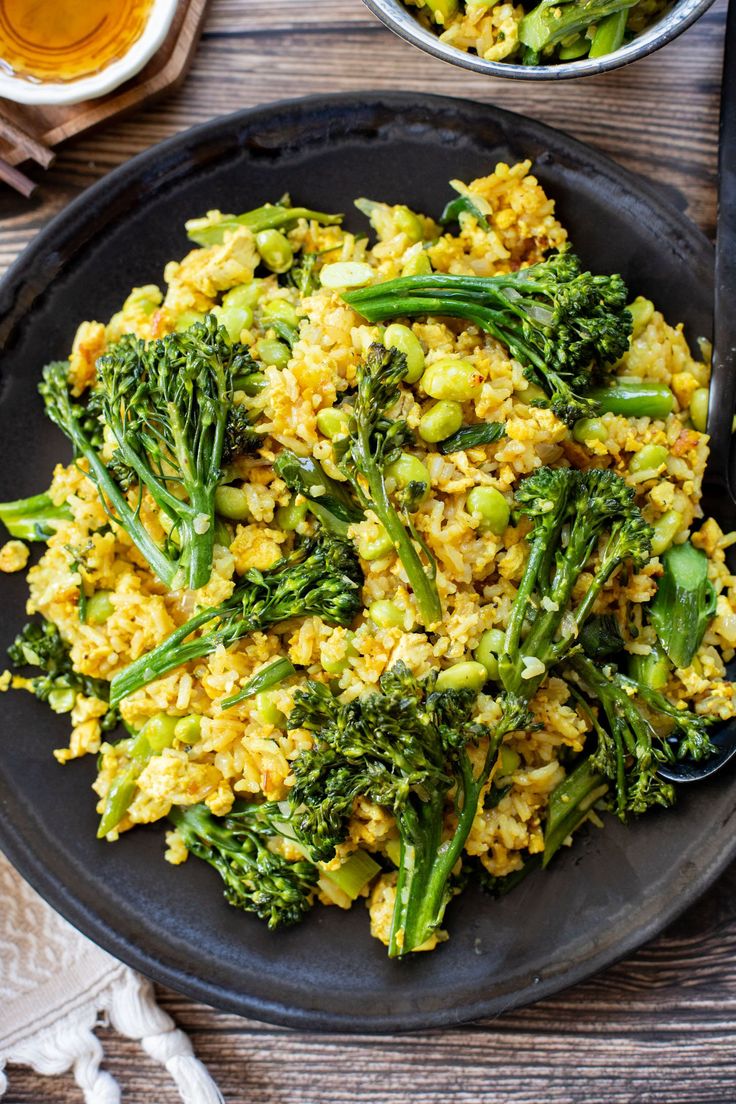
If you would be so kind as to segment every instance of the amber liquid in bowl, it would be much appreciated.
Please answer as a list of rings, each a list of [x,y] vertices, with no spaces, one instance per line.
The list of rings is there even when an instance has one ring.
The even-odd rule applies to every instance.
[[[0,0],[0,70],[36,82],[68,82],[93,75],[124,56],[145,28],[153,0]]]

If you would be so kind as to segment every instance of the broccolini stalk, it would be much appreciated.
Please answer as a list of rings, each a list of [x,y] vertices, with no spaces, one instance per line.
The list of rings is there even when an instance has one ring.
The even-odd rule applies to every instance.
[[[312,905],[319,872],[313,863],[303,858],[291,863],[268,845],[280,836],[278,824],[282,817],[278,804],[249,805],[239,801],[227,816],[220,818],[213,816],[205,805],[174,807],[168,815],[188,850],[195,856],[209,863],[220,875],[224,883],[226,900],[232,905],[266,920],[270,929],[292,924],[301,920]]]
[[[22,682],[39,700],[47,702],[56,713],[71,713],[79,694],[109,702],[110,685],[107,681],[79,674],[73,667],[68,646],[64,642],[56,625],[46,620],[27,624],[8,650],[9,659],[16,668],[32,667],[39,668],[42,673]],[[100,720],[103,731],[112,730],[119,721],[119,713],[112,706]]]
[[[536,53],[540,52],[578,34],[584,34],[589,26],[599,23],[608,16],[634,6],[639,0],[544,0],[526,14],[519,25],[519,38],[521,43]]]
[[[529,557],[511,613],[498,670],[506,692],[530,700],[551,667],[560,662],[573,648],[602,588],[624,560],[640,566],[650,557],[651,532],[634,501],[634,492],[616,473],[597,469],[581,472],[570,469],[541,468],[521,482],[516,497],[518,512],[531,521]],[[573,608],[573,592],[578,579],[602,540],[599,557],[586,593]],[[526,637],[523,633],[531,610],[534,616]]]
[[[99,399],[102,417],[118,445],[109,465],[104,462],[80,412],[69,396],[65,364],[55,363],[46,367],[40,389],[48,415],[73,442],[76,454],[87,459],[90,476],[109,512],[123,527],[156,574],[168,587],[206,585],[211,573],[215,526],[214,498],[232,413],[233,378],[251,361],[244,347],[229,345],[225,331],[211,315],[185,332],[172,334],[147,344],[128,335],[98,360],[99,388],[94,393]],[[133,480],[145,486],[163,513],[171,520],[171,533],[164,544],[159,544],[143,525],[138,508],[131,507],[120,486],[122,472],[125,487]],[[246,428],[236,416],[231,428],[229,448],[237,448],[232,435],[245,447]]]
[[[577,830],[588,816],[592,806],[606,794],[609,787],[605,777],[596,769],[592,756],[582,760],[568,776],[555,788],[550,796],[545,826],[544,841],[543,866],[546,867],[567,838]]]
[[[470,690],[435,690],[436,672],[417,680],[403,663],[398,663],[380,679],[380,692],[343,704],[321,683],[309,682],[295,694],[289,728],[305,727],[314,733],[314,744],[293,762],[295,782],[290,794],[292,828],[316,859],[329,860],[345,835],[355,799],[363,795],[394,813],[400,837],[397,884],[388,955],[394,958],[420,949],[439,928],[452,893],[450,879],[475,817],[480,794],[486,783],[503,735],[526,721],[524,709],[510,708],[494,732],[470,719],[477,692]],[[467,744],[488,741],[480,766],[474,768]],[[457,824],[446,834],[445,813],[451,793]]]
[[[658,583],[655,596],[649,607],[651,620],[664,651],[676,667],[685,668],[690,665],[701,643],[706,630],[716,611],[717,597],[714,587],[708,578],[708,561],[705,553],[686,541],[667,550],[662,557],[664,572]]]
[[[0,520],[12,537],[26,541],[47,541],[63,521],[70,520],[72,515],[67,505],[55,506],[47,492],[30,497],[0,504]]]
[[[372,344],[357,370],[357,394],[349,415],[347,433],[334,441],[333,448],[337,465],[350,482],[363,508],[372,510],[389,535],[403,566],[414,594],[421,622],[427,629],[441,620],[442,609],[435,581],[434,561],[425,567],[419,554],[413,533],[407,531],[390,499],[385,482],[385,468],[400,456],[403,447],[411,441],[412,434],[404,420],[390,420],[389,413],[399,398],[399,384],[406,374],[406,356],[395,349],[388,350],[379,344]],[[408,492],[423,490],[424,485],[409,485]]]
[[[658,775],[658,768],[687,756],[698,761],[716,751],[707,734],[708,719],[676,706],[661,693],[611,669],[601,668],[584,655],[577,653],[570,656],[570,665],[592,697],[599,702],[606,717],[607,729],[598,723],[594,726],[599,744],[590,759],[591,767],[615,783],[615,811],[622,820],[630,813],[639,814],[656,805],[670,806],[675,800],[674,786]]]
[[[275,205],[268,204],[237,216],[216,212],[205,217],[188,220],[184,226],[190,239],[200,246],[211,246],[223,242],[226,232],[231,232],[243,226],[255,234],[264,230],[285,228],[292,226],[301,219],[315,221],[323,225],[338,225],[342,222],[343,214],[328,214],[301,207],[293,207],[289,204],[280,203]]]
[[[452,274],[433,274],[404,277],[346,293],[343,299],[368,321],[377,322],[401,316],[434,315],[464,318],[499,340],[524,367],[528,378],[545,390],[558,417],[569,424],[596,411],[595,403],[578,393],[593,382],[593,369],[616,362],[627,350],[632,327],[631,315],[626,308],[627,289],[620,275],[597,276],[581,271],[579,259],[567,250],[526,269],[492,277],[475,277]]]
[[[152,651],[141,657],[114,677],[111,684],[111,702],[117,703],[147,684],[186,662],[203,657],[220,646],[229,647],[248,634],[296,617],[319,616],[332,625],[349,625],[361,608],[360,590],[364,579],[352,545],[321,531],[268,569],[248,571],[229,599],[217,606],[203,610],[178,629]],[[192,635],[201,629],[206,630],[200,635]]]
[[[226,710],[250,698],[279,684],[296,673],[296,669],[289,659],[285,657],[278,657],[269,663],[249,679],[237,693],[228,697],[221,702],[221,710]]]

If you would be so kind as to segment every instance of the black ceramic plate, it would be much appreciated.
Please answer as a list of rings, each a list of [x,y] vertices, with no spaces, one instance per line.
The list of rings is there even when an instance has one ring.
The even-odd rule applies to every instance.
[[[367,911],[316,908],[301,927],[272,935],[261,923],[226,906],[216,874],[193,859],[181,870],[163,862],[161,827],[130,832],[113,846],[96,842],[92,760],[57,766],[50,751],[67,737],[68,719],[55,717],[27,694],[3,695],[0,747],[0,844],[21,872],[72,923],[117,956],[165,984],[212,1005],[272,1022],[303,1027],[379,1031],[443,1025],[499,1012],[558,990],[605,966],[653,935],[702,892],[736,851],[733,784],[728,772],[685,793],[677,809],[624,829],[612,820],[562,854],[549,873],[534,873],[519,889],[498,902],[469,890],[447,910],[451,939],[434,953],[397,964],[369,934]],[[238,212],[291,191],[299,202],[321,209],[351,211],[353,198],[362,194],[437,214],[448,197],[448,178],[469,179],[489,172],[496,162],[530,158],[587,265],[604,272],[622,271],[633,292],[651,295],[673,321],[684,319],[691,339],[711,332],[712,252],[704,237],[650,186],[565,135],[487,105],[409,94],[366,94],[318,98],[239,113],[180,135],[113,172],[63,212],[36,240],[10,272],[1,288],[0,501],[45,489],[55,460],[68,455],[66,443],[43,417],[35,386],[43,362],[66,355],[79,319],[110,317],[131,285],[159,281],[164,262],[187,251],[183,221],[214,206]],[[1,580],[0,647],[5,647],[24,620],[25,585],[21,576]]]

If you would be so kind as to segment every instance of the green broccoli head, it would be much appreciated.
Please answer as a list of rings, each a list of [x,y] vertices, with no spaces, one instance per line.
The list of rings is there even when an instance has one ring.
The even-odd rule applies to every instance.
[[[109,698],[110,684],[104,680],[80,674],[74,669],[69,650],[56,625],[47,620],[27,623],[8,650],[8,654],[12,664],[19,669],[30,667],[39,669],[41,673],[32,677],[30,681],[30,689],[39,700],[46,702],[57,712],[71,712],[79,693],[106,702]],[[117,709],[111,707],[101,719],[101,726],[104,732],[115,728],[120,719]]]
[[[239,802],[228,815],[222,818],[215,817],[205,805],[174,807],[169,815],[188,851],[211,865],[223,879],[225,899],[232,905],[266,920],[270,929],[298,923],[312,906],[318,875],[317,867],[306,859],[290,862],[269,845],[280,835],[278,830],[279,808],[276,804],[250,805]]]
[[[253,428],[247,409],[242,405],[233,405],[229,409],[225,426],[225,431],[221,462],[224,467],[231,463],[240,456],[255,454],[263,443],[264,437]]]
[[[329,860],[342,839],[356,798],[362,795],[394,812],[400,822],[413,820],[418,803],[442,801],[454,783],[453,762],[465,745],[487,733],[483,727],[472,722],[471,714],[477,695],[475,691],[435,690],[436,674],[417,679],[403,663],[398,663],[380,679],[380,691],[342,704],[323,685],[311,682],[295,693],[289,728],[305,728],[314,733],[314,744],[293,762],[294,784],[289,796],[293,811],[292,821],[300,837],[317,859]]]

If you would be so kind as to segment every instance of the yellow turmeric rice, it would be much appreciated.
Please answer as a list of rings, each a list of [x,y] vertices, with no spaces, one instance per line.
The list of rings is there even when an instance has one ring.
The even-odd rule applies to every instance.
[[[505,628],[527,557],[526,525],[510,522],[500,535],[483,529],[467,500],[474,487],[494,487],[510,502],[520,479],[543,465],[610,468],[633,486],[644,516],[652,524],[666,516],[675,544],[689,538],[707,554],[709,578],[717,594],[717,609],[690,667],[670,670],[666,695],[703,715],[729,719],[736,711],[733,688],[724,671],[736,648],[736,582],[725,563],[725,549],[732,541],[711,518],[703,523],[699,500],[709,441],[689,417],[693,394],[709,386],[709,360],[694,357],[680,325],[641,298],[635,306],[631,348],[614,367],[614,374],[661,381],[674,392],[674,410],[664,421],[603,413],[596,436],[581,442],[538,398],[520,366],[499,342],[463,321],[432,318],[410,322],[429,366],[450,356],[469,360],[483,381],[475,397],[464,404],[464,421],[502,421],[507,433],[498,441],[445,455],[418,437],[413,451],[430,472],[430,490],[413,517],[417,531],[435,559],[443,619],[432,633],[422,630],[404,568],[392,550],[361,560],[365,576],[362,607],[387,599],[400,611],[399,623],[380,629],[365,611],[349,629],[331,627],[315,616],[282,624],[174,670],[123,700],[122,717],[132,731],[159,713],[202,718],[197,743],[173,742],[145,764],[124,818],[108,839],[139,825],[164,820],[172,806],[205,803],[216,816],[226,814],[237,798],[285,800],[290,790],[292,761],[313,739],[305,729],[286,730],[294,686],[290,683],[270,691],[268,705],[253,697],[224,712],[220,703],[275,657],[287,656],[304,677],[329,682],[345,702],[364,694],[400,659],[418,676],[471,657],[486,630]],[[238,394],[264,438],[259,452],[236,460],[235,480],[246,496],[247,513],[231,530],[230,546],[217,545],[211,580],[200,590],[168,590],[157,580],[123,529],[109,518],[83,463],[57,466],[49,494],[72,510],[28,573],[28,613],[41,615],[59,628],[77,672],[107,680],[157,645],[197,610],[227,599],[245,570],[269,567],[292,546],[296,534],[279,524],[279,510],[293,504],[289,490],[274,471],[273,460],[283,447],[318,460],[331,478],[344,481],[317,418],[354,384],[357,363],[384,331],[363,321],[333,288],[319,287],[305,296],[273,275],[263,277],[253,323],[239,337],[256,352],[275,337],[267,304],[287,300],[299,314],[298,338],[285,363],[264,366],[266,384],[256,396]],[[368,264],[377,283],[417,270],[417,259],[425,254],[435,272],[492,276],[540,261],[568,239],[550,200],[526,163],[497,165],[490,175],[460,186],[481,201],[489,229],[468,218],[451,234],[421,216],[422,241],[398,220],[385,219],[376,241],[302,219],[287,233],[291,246],[319,254],[321,262]],[[506,793],[489,808],[481,802],[465,848],[493,875],[502,877],[520,868],[524,857],[543,851],[543,824],[549,796],[565,775],[565,751],[580,752],[591,723],[560,677],[548,677],[530,703],[538,728],[510,736]],[[214,246],[196,248],[164,268],[163,285],[135,288],[111,320],[81,322],[69,357],[69,381],[78,396],[91,385],[97,358],[124,333],[156,338],[217,307],[225,291],[252,282],[259,260],[253,234],[243,225]],[[389,864],[398,833],[390,813],[359,798],[337,860],[359,847],[381,858],[383,870],[364,891],[373,935],[387,943],[395,883]],[[98,812],[127,764],[123,744],[106,740],[100,726],[106,703],[80,694],[72,708],[69,744],[53,752],[60,763],[86,755],[100,755],[95,790]],[[663,569],[656,555],[643,569],[615,576],[598,599],[597,611],[626,612],[625,649],[646,656],[654,643],[653,629],[641,615]],[[434,402],[417,385],[402,384],[399,411],[413,430]],[[109,614],[100,624],[79,620],[81,592],[109,594]],[[360,550],[378,547],[379,525],[370,513],[349,532]],[[631,458],[651,444],[666,446],[666,459],[653,471],[631,471]],[[28,551],[15,540],[0,550],[0,570],[24,570]],[[165,859],[183,864],[188,852],[176,830],[167,830]],[[140,514],[155,538],[164,536],[160,516],[144,494]],[[479,693],[477,720],[492,723],[500,710],[491,693]],[[323,903],[349,907],[351,899],[322,879],[318,893]],[[511,43],[516,9],[507,5],[482,17],[492,21],[504,13]],[[297,532],[310,532],[315,522],[302,514]],[[576,586],[581,595],[591,579],[584,574]],[[445,35],[466,33],[453,23]]]

